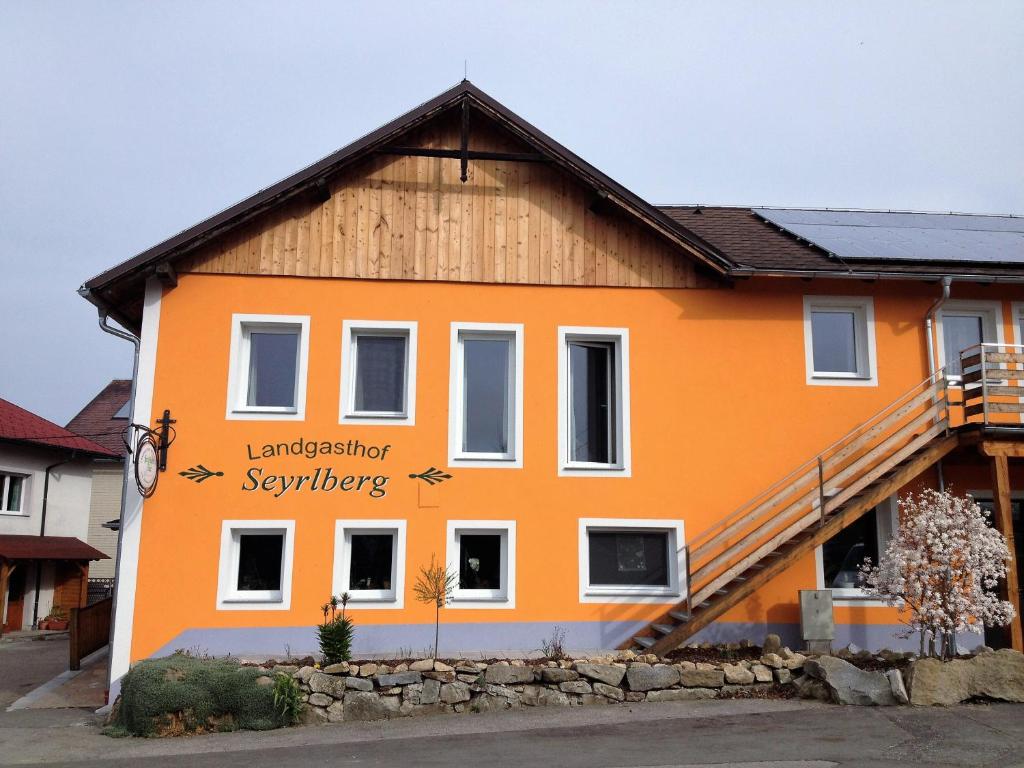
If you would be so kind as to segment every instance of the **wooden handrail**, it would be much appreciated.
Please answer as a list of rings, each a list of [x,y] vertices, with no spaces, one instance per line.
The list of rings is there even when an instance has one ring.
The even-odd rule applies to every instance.
[[[81,608],[72,608],[70,612],[69,629],[69,670],[79,670],[81,659],[108,644],[111,620],[112,598],[106,598],[91,605]]]

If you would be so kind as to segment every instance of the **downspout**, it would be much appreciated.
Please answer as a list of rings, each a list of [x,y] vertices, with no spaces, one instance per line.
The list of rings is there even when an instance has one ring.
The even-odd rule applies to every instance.
[[[124,519],[130,476],[128,454],[123,457],[123,475],[121,499],[119,512],[118,543],[115,567],[114,591],[112,597],[111,621],[110,637],[113,638],[113,629],[116,625],[116,615],[120,582],[122,551],[122,541],[124,533]],[[99,327],[104,332],[132,343],[134,348],[133,370],[129,404],[129,424],[133,423],[139,365],[140,347],[141,342],[139,338],[131,334],[108,325],[106,311],[99,309]],[[110,690],[110,666],[108,666],[106,691]]]
[[[949,298],[953,278],[945,275],[942,279],[942,294],[931,306],[926,313],[925,320],[926,343],[929,375],[933,377],[937,370],[934,336],[934,319],[939,309]],[[936,464],[938,485],[940,492],[945,490],[944,477],[941,458]]]
[[[46,467],[44,475],[44,485],[41,510],[40,538],[45,536],[45,529],[48,501],[48,491],[51,473],[53,469],[73,461],[75,457],[75,451],[72,451],[70,458],[57,462]],[[41,572],[42,560],[37,560],[36,565],[34,598],[32,626],[37,627],[39,607],[39,599],[41,587]]]

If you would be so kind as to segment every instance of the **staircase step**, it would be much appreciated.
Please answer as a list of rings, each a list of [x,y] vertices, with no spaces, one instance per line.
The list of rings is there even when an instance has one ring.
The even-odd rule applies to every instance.
[[[651,625],[652,629],[662,634],[667,635],[671,633],[675,628],[674,626],[665,624],[656,623]]]
[[[670,611],[668,614],[670,618],[676,621],[680,624],[684,624],[690,620],[690,616],[687,616],[687,614],[677,611]]]
[[[634,636],[633,639],[637,644],[644,648],[649,648],[655,644],[656,640],[653,638],[641,636]]]

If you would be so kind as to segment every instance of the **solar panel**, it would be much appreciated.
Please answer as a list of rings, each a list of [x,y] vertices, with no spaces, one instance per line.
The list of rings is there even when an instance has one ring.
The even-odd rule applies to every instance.
[[[970,262],[1024,264],[1024,217],[979,215],[795,209],[755,208],[754,212],[760,217],[802,239],[815,244],[840,259],[906,260],[919,261],[966,261]]]

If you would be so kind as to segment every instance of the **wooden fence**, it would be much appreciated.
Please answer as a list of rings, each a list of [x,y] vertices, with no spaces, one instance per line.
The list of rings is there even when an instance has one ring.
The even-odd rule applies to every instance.
[[[112,603],[112,598],[107,598],[86,607],[71,609],[69,627],[70,636],[69,649],[70,655],[69,670],[80,670],[81,659],[108,644],[110,631]]]

